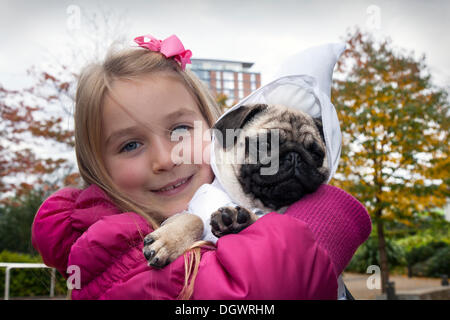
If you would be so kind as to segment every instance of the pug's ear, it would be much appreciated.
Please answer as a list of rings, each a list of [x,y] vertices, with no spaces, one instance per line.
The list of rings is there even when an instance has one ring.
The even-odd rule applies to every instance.
[[[223,148],[224,148],[230,145],[226,140],[226,129],[237,129],[242,128],[255,116],[259,113],[267,109],[268,106],[265,104],[257,104],[253,105],[245,106],[244,105],[231,112],[230,112],[220,119],[213,127],[213,129],[217,130],[221,133],[223,138],[222,143]],[[236,141],[232,144],[234,145]]]
[[[320,118],[313,118],[313,120],[319,132],[323,142],[325,143],[324,133],[323,128],[322,119]]]

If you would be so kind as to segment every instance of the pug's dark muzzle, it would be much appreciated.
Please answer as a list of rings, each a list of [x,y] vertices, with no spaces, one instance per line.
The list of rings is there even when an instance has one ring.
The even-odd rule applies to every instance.
[[[325,156],[325,152],[315,141],[306,147],[295,141],[288,141],[280,143],[279,162],[278,170],[273,174],[263,174],[262,168],[270,167],[271,164],[260,164],[268,161],[260,161],[256,164],[243,164],[240,169],[240,174],[238,178],[242,186],[245,193],[254,195],[257,198],[262,201],[264,205],[275,210],[293,203],[306,194],[314,192],[327,178],[327,172],[324,172],[322,165]],[[277,159],[271,159],[272,162]]]

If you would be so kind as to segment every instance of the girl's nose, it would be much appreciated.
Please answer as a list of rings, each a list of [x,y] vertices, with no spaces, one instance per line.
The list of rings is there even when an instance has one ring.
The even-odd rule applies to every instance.
[[[151,162],[153,172],[156,173],[164,171],[168,171],[175,167],[176,163],[172,159],[172,145],[170,142],[166,141],[162,138],[158,138],[153,141],[153,145],[151,151],[151,158],[152,164]]]

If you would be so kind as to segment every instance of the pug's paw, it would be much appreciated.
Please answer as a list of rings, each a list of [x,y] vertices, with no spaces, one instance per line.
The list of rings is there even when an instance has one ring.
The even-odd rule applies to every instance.
[[[256,221],[258,218],[254,213],[247,209],[239,206],[233,207],[228,206],[226,207],[221,207],[211,215],[211,220],[210,224],[212,233],[219,238],[227,234],[238,233]]]
[[[161,229],[156,230],[156,231],[149,234],[144,238],[144,245],[143,252],[149,266],[156,268],[161,268],[165,266],[171,262],[171,256],[172,250],[177,249],[172,243],[171,239],[166,232],[156,232]],[[182,254],[179,251],[178,254]]]
[[[164,225],[147,235],[144,239],[143,253],[147,261],[149,266],[156,268],[162,268],[170,263],[180,256],[193,245],[194,242],[200,240],[203,232],[203,223],[200,218],[192,214],[179,214],[168,219]]]

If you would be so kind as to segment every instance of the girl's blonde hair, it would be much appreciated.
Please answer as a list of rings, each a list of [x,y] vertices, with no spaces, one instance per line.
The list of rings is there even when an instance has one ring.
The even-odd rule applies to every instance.
[[[145,218],[155,230],[161,223],[159,213],[145,207],[120,193],[106,169],[102,155],[102,109],[107,94],[114,95],[111,91],[111,84],[117,80],[129,80],[157,73],[164,73],[174,76],[185,85],[186,89],[191,93],[210,128],[220,115],[221,111],[214,99],[201,81],[189,70],[183,71],[178,63],[172,59],[168,59],[159,53],[140,48],[135,48],[118,51],[110,51],[103,63],[93,64],[84,69],[79,79],[76,95],[75,110],[75,148],[77,161],[80,174],[86,185],[96,184],[106,193],[123,212],[135,212]],[[187,277],[195,276],[198,265],[197,263],[194,271],[187,267]],[[199,259],[199,248],[197,247],[195,256]],[[192,291],[188,295],[182,294],[183,298],[189,297]]]

